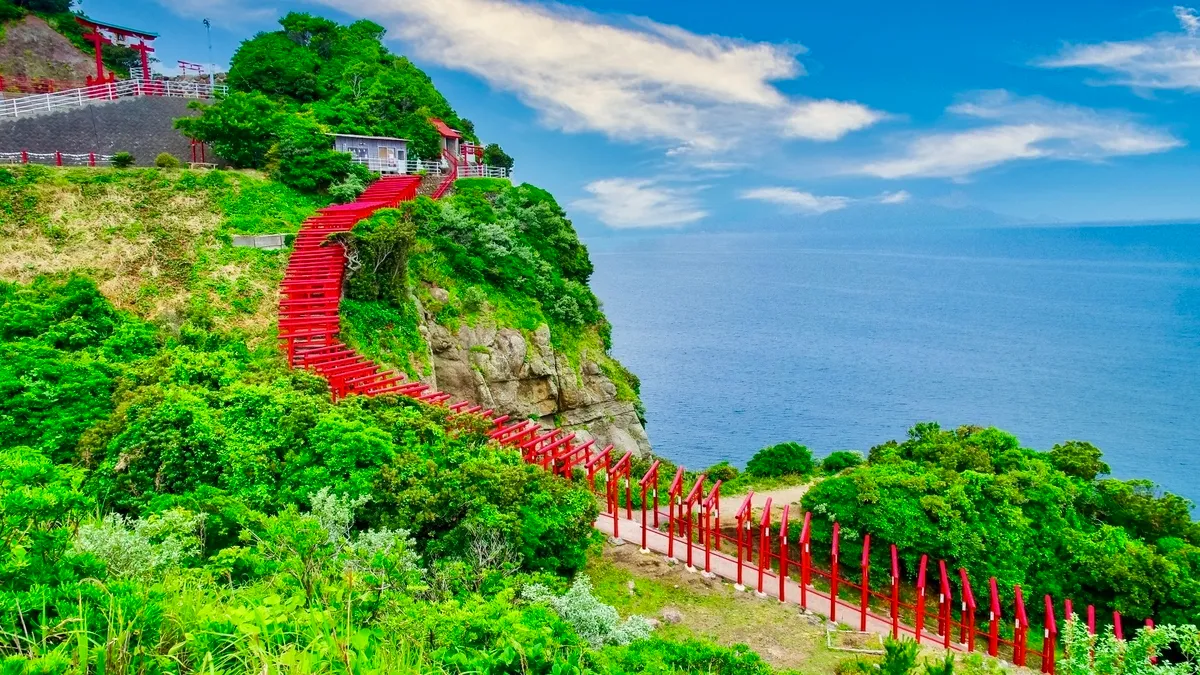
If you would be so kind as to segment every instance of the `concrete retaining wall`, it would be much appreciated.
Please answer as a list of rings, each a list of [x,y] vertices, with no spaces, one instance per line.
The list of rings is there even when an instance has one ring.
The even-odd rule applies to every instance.
[[[138,165],[152,165],[158,153],[167,152],[186,164],[191,158],[190,141],[172,127],[177,117],[196,115],[196,111],[187,109],[190,99],[173,98],[141,97],[96,104],[85,107],[32,117],[0,120],[0,152],[53,152],[113,154],[120,151],[132,152]]]

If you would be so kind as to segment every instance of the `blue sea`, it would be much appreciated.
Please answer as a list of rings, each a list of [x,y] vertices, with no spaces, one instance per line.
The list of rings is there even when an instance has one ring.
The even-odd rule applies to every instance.
[[[640,376],[650,438],[657,453],[696,469],[726,459],[740,466],[760,447],[785,440],[800,441],[820,456],[839,449],[865,450],[888,439],[903,439],[914,422],[993,425],[1017,434],[1025,446],[1044,450],[1066,439],[1088,440],[1100,447],[1117,478],[1149,478],[1168,490],[1200,502],[1200,226],[1049,227],[813,232],[799,224],[786,232],[676,233],[589,241],[595,266],[593,286],[614,326],[614,354]]]

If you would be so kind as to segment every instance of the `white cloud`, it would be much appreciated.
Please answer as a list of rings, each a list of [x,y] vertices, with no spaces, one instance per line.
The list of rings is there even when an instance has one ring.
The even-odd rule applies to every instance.
[[[419,57],[445,67],[472,73],[499,89],[512,92],[539,112],[548,125],[567,131],[597,131],[623,141],[653,141],[675,147],[685,155],[708,154],[735,148],[752,150],[780,136],[829,141],[877,122],[882,114],[858,103],[795,98],[784,95],[772,83],[804,74],[796,56],[805,50],[797,45],[756,43],[718,36],[704,36],[639,18],[617,22],[565,6],[496,0],[318,0],[354,14],[371,16],[411,45]]]
[[[1110,79],[1100,80],[1096,84],[1128,86],[1139,89],[1163,89],[1200,90],[1200,16],[1195,9],[1175,5],[1174,14],[1184,34],[1165,33],[1138,40],[1104,42],[1093,44],[1067,45],[1055,56],[1038,61],[1037,65],[1048,68],[1089,68],[1108,74]]]
[[[593,196],[573,202],[573,207],[593,214],[602,222],[610,227],[621,229],[666,227],[677,227],[700,220],[709,215],[699,205],[694,196],[695,190],[667,187],[652,179],[610,178],[592,182],[584,188]]]
[[[793,188],[785,187],[761,187],[743,191],[738,197],[745,199],[764,201],[809,214],[819,214],[842,209],[854,201],[850,198],[841,196],[820,196]]]
[[[250,2],[249,0],[156,0],[173,13],[186,18],[200,20],[208,18],[214,26],[242,29],[248,24],[257,25],[273,22],[279,15],[277,8],[261,3]]]
[[[1174,6],[1173,9],[1174,14],[1184,31],[1190,36],[1197,36],[1200,32],[1200,14],[1198,14],[1196,9],[1179,6]]]
[[[854,172],[885,178],[920,177],[943,177],[961,179],[973,173],[1008,162],[1041,158],[1083,161],[1097,161],[1116,156],[1158,153],[1181,146],[1183,142],[1167,132],[1139,124],[1123,113],[1101,112],[1086,108],[1059,103],[1036,97],[1020,98],[1003,91],[979,92],[948,108],[949,112],[967,118],[986,121],[993,124],[968,130],[921,135],[909,141],[903,153],[896,157],[871,161],[857,168]]]
[[[883,204],[900,204],[908,202],[911,198],[911,194],[905,190],[901,190],[893,192],[884,192],[879,196],[878,201]]]

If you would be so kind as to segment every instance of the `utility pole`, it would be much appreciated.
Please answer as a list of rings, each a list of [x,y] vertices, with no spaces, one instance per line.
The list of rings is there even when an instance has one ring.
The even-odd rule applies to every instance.
[[[205,26],[207,39],[209,60],[210,90],[215,90],[215,64],[212,57],[211,28],[211,23],[206,17],[203,21],[203,25]]]

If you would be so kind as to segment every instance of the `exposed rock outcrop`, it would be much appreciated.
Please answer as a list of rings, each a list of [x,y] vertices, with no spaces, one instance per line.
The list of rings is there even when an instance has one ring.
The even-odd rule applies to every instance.
[[[37,16],[30,15],[19,21],[3,26],[3,35],[0,39],[0,75],[36,78],[47,78],[69,82],[83,82],[86,77],[95,72],[94,59],[81,51],[65,37]]]
[[[529,335],[520,330],[483,323],[473,327],[463,325],[455,333],[426,315],[421,329],[429,346],[433,373],[428,379],[436,388],[516,417],[536,417],[548,425],[557,425],[577,432],[580,439],[595,438],[597,448],[610,444],[622,451],[631,450],[638,455],[648,454],[652,448],[632,402],[617,400],[617,388],[596,362],[585,360],[576,368],[553,349],[549,327],[543,325]]]

